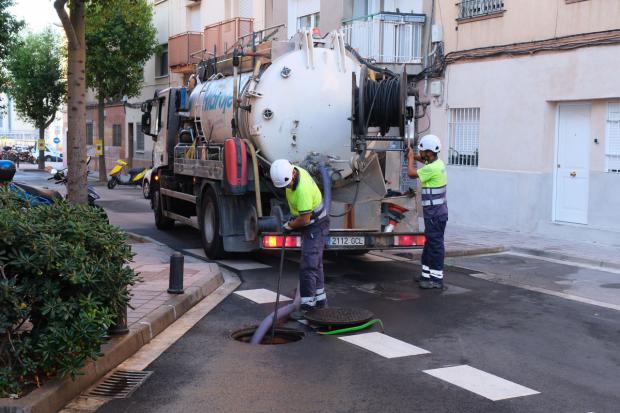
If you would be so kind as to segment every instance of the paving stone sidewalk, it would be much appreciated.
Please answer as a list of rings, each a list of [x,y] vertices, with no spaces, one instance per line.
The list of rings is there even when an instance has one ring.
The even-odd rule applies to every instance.
[[[614,246],[569,240],[561,240],[534,234],[528,234],[513,232],[488,230],[450,224],[446,227],[446,247],[448,251],[453,250],[469,248],[502,247],[507,250],[556,259],[576,262],[610,268],[620,269],[620,246]]]
[[[132,308],[128,308],[128,326],[130,327],[161,306],[169,300],[171,296],[167,291],[169,284],[169,267],[170,257],[174,251],[165,245],[151,242],[142,242],[140,238],[132,237],[132,250],[136,255],[131,266],[135,271],[139,272],[142,282],[135,285],[132,289],[133,296],[130,302]],[[214,274],[219,273],[218,264],[210,263],[185,255],[184,262],[184,288],[203,285],[206,279],[212,278]]]

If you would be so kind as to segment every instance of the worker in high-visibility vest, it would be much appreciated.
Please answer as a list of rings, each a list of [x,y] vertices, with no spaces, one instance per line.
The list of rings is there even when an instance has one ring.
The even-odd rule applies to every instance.
[[[438,156],[441,149],[441,143],[438,137],[434,135],[425,135],[418,144],[419,154],[415,156],[414,152],[410,147],[407,154],[408,162],[408,177],[419,178],[421,185],[421,199],[423,210],[426,240],[421,260],[422,272],[419,282],[420,289],[430,289],[434,288],[443,289],[443,274],[445,250],[444,243],[444,236],[448,215],[446,192],[447,184],[447,176],[445,164]],[[421,162],[425,164],[422,168],[417,169],[415,161]]]
[[[298,166],[293,166],[288,160],[280,159],[273,162],[270,169],[270,174],[273,184],[278,188],[286,188],[286,196],[292,217],[283,227],[284,232],[299,231],[302,237],[300,271],[300,291],[301,301],[300,312],[295,312],[290,316],[301,319],[306,312],[315,308],[324,308],[327,303],[327,296],[325,291],[323,267],[323,250],[329,231],[329,217],[320,190],[311,175],[304,169]]]

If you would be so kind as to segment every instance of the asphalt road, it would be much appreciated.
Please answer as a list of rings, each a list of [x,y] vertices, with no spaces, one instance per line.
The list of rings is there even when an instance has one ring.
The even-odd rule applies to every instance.
[[[378,343],[369,350],[335,337],[321,336],[305,326],[291,321],[286,325],[307,332],[304,339],[296,343],[277,346],[254,346],[234,341],[229,335],[238,329],[258,324],[273,308],[273,304],[259,304],[233,293],[147,368],[154,373],[129,399],[110,401],[99,412],[404,412],[620,412],[620,312],[604,306],[616,303],[618,274],[509,254],[454,259],[446,272],[447,291],[421,291],[412,283],[412,275],[421,269],[418,264],[375,257],[326,257],[325,270],[330,306],[367,308],[383,321],[386,335],[400,342]],[[180,226],[167,233],[155,230],[147,201],[139,198],[141,191],[126,187],[112,191],[102,188],[103,202],[113,223],[159,240],[177,249],[199,253],[199,239],[196,230]],[[255,254],[223,262],[244,280],[238,291],[261,289],[275,290],[278,265],[277,255]],[[283,293],[292,296],[297,276],[296,254],[289,254],[284,267]],[[421,354],[387,358],[386,351],[413,351]],[[586,304],[570,297],[584,297],[601,305]],[[516,286],[536,286],[537,291]]]

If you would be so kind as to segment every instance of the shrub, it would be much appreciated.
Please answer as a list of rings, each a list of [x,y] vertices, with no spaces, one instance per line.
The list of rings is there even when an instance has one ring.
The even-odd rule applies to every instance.
[[[88,206],[74,205],[63,201],[50,206],[31,207],[9,192],[0,189],[0,398],[20,393],[52,376],[75,376],[88,360],[98,358],[108,327],[115,323],[117,314],[127,305],[130,297],[128,288],[138,280],[132,269],[126,265],[132,258],[131,250],[126,241],[126,234],[119,228],[109,225],[101,212]]]

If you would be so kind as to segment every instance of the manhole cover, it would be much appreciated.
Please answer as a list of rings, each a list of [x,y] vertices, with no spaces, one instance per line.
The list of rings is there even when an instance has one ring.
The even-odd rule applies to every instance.
[[[88,394],[88,396],[96,397],[117,398],[128,398],[152,373],[152,371],[136,371],[116,370],[113,374],[105,378],[92,390]]]
[[[317,309],[308,312],[305,316],[306,320],[312,324],[323,326],[339,326],[363,324],[373,318],[373,313],[365,309],[353,308],[348,308],[331,307],[327,308]]]
[[[301,340],[305,336],[304,332],[292,328],[276,327],[274,334],[273,341],[271,334],[272,332],[270,328],[263,338],[260,344],[267,345],[275,345],[293,343]],[[257,328],[256,326],[235,331],[230,336],[237,341],[249,344]]]

